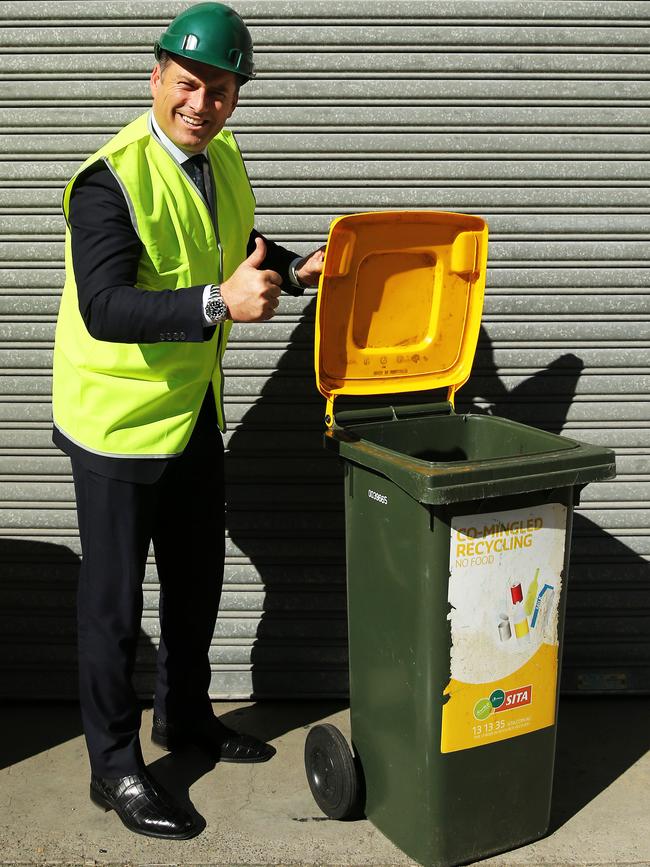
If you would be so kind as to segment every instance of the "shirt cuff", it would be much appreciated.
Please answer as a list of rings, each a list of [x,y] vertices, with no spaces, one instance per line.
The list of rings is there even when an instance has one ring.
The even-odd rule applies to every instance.
[[[298,288],[307,288],[306,284],[301,281],[296,272],[296,268],[297,264],[301,262],[304,257],[298,256],[289,264],[288,273],[290,281],[292,285]]]
[[[203,288],[202,303],[202,313],[204,321],[208,326],[213,326],[215,323],[207,317],[205,312],[206,306],[208,301],[211,288],[213,284],[208,284]]]

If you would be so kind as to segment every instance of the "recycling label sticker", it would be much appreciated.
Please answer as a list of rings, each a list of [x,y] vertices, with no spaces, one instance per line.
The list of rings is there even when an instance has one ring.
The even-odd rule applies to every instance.
[[[567,507],[556,503],[515,510],[454,517],[451,529],[449,593],[451,637],[450,672],[442,713],[441,751],[445,753],[477,747],[555,724],[558,663],[558,616],[566,543]]]

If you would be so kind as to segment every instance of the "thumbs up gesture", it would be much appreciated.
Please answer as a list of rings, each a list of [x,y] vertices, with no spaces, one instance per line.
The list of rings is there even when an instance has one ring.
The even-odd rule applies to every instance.
[[[266,245],[264,239],[258,236],[255,240],[255,248],[251,254],[221,286],[222,297],[228,307],[230,316],[234,322],[256,322],[270,320],[279,304],[280,290],[282,281],[279,274],[271,270],[259,270],[266,256]]]

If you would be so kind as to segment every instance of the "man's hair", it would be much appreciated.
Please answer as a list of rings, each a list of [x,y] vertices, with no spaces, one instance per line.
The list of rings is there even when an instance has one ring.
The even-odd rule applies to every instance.
[[[161,50],[158,58],[158,62],[160,69],[161,77],[164,72],[171,59],[172,59],[170,53],[164,50]]]
[[[158,63],[160,68],[161,78],[164,73],[167,66],[175,57],[175,55],[163,49],[160,52],[158,59]],[[248,81],[246,77],[235,73],[237,84],[238,91],[240,87]]]

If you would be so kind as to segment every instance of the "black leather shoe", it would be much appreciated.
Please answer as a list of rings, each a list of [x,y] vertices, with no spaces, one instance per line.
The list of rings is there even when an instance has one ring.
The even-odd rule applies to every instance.
[[[275,755],[276,751],[274,747],[252,736],[238,733],[226,726],[214,717],[181,726],[165,722],[154,715],[151,737],[152,741],[166,750],[171,751],[189,744],[197,746],[207,751],[216,761],[246,763],[256,763],[268,761]]]
[[[90,786],[90,799],[98,806],[108,811],[114,810],[125,826],[133,832],[152,837],[183,840],[194,837],[203,829],[186,810],[174,803],[172,799],[146,771],[136,774],[114,779],[103,778],[92,774]]]

